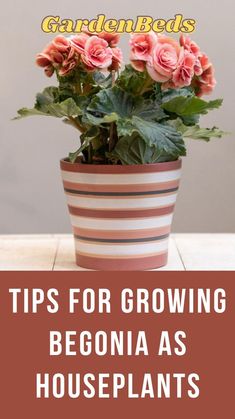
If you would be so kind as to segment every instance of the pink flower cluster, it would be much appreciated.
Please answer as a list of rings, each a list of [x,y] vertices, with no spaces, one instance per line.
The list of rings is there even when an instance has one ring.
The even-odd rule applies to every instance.
[[[81,64],[86,71],[102,70],[107,69],[116,71],[121,66],[122,60],[122,52],[117,46],[119,39],[119,34],[114,34],[102,33],[93,35],[87,31],[85,31],[80,34],[67,38],[61,35],[59,35],[40,53],[36,55],[36,64],[39,66],[44,68],[45,74],[50,78],[56,69],[60,76],[68,75],[74,68]]]
[[[159,35],[152,32],[145,34],[133,34],[130,39],[131,53],[130,58],[132,65],[136,70],[141,71],[147,70],[152,79],[163,84],[163,88],[179,88],[192,85],[195,89],[198,96],[211,93],[216,83],[214,76],[214,69],[207,56],[201,52],[197,44],[188,37],[181,35],[180,42],[164,35]]]

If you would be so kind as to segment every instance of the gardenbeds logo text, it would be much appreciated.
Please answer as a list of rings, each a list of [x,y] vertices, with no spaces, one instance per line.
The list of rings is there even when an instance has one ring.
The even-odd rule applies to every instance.
[[[158,33],[160,33],[164,31],[170,33],[176,33],[180,32],[185,33],[190,33],[195,30],[196,22],[194,19],[184,18],[182,14],[177,14],[172,18],[167,20],[165,19],[155,19],[149,16],[139,16],[135,19],[107,19],[105,15],[100,14],[94,19],[89,20],[87,19],[63,19],[59,16],[48,16],[44,18],[41,25],[43,32],[50,33],[60,32],[61,33],[81,33],[85,25],[90,33],[98,33],[102,32],[113,33],[147,33],[151,31]]]

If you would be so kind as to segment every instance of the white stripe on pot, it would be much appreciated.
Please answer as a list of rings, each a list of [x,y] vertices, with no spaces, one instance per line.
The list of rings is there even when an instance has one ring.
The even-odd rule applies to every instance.
[[[118,174],[97,174],[76,172],[62,171],[62,179],[65,181],[84,184],[95,184],[106,185],[119,184],[139,184],[158,183],[171,181],[179,179],[181,174],[181,168],[176,170],[172,170],[161,172],[144,173]]]
[[[165,239],[160,242],[155,242],[140,244],[122,245],[105,245],[89,243],[85,243],[77,239],[76,238],[75,243],[76,251],[79,252],[89,254],[90,256],[94,255],[101,255],[105,257],[105,255],[111,256],[111,255],[115,256],[142,255],[146,255],[155,253],[167,250],[168,244],[168,239]]]
[[[165,196],[162,196],[138,198],[129,199],[125,198],[117,198],[113,199],[105,198],[105,199],[94,197],[93,196],[88,198],[75,195],[66,194],[67,196],[67,201],[70,206],[82,208],[103,209],[131,209],[152,208],[156,208],[160,206],[170,205],[176,202],[177,193]]]
[[[70,215],[72,226],[77,227],[98,230],[137,230],[153,228],[164,227],[170,225],[172,221],[173,214],[163,216],[151,217],[131,219],[102,219]]]

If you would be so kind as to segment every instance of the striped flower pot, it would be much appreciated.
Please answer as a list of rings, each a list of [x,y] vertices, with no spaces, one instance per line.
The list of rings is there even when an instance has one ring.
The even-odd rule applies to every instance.
[[[76,261],[79,266],[90,269],[99,270],[146,270],[161,267],[167,263],[168,249],[168,242],[181,171],[181,160],[164,163],[125,166],[117,165],[90,165],[78,163],[73,164],[64,159],[61,162],[62,179],[67,200],[75,241]]]

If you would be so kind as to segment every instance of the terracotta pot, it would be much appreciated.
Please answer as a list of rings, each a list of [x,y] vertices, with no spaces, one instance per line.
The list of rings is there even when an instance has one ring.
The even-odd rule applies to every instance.
[[[64,159],[61,162],[62,179],[67,200],[75,240],[76,258],[77,264],[82,267],[97,270],[146,270],[161,267],[167,263],[168,249],[168,242],[176,198],[179,185],[181,170],[181,160],[171,162],[142,165],[123,166],[119,165],[90,165],[78,163],[73,164]]]

